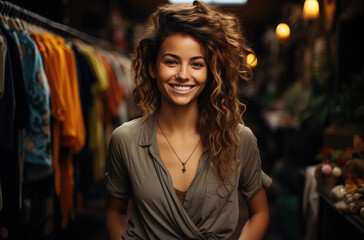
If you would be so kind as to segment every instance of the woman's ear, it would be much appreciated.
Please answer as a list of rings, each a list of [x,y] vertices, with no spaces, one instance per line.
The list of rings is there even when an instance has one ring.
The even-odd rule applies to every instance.
[[[149,68],[149,72],[150,76],[154,79],[156,78],[156,74],[155,67],[154,65],[150,63],[148,67]]]

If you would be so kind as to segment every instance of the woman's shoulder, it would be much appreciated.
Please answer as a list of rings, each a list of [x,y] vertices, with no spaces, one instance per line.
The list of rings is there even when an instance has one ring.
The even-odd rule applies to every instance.
[[[241,150],[253,149],[254,148],[257,146],[257,139],[253,132],[249,127],[242,124],[239,124],[237,128],[238,134],[240,141],[239,145]]]
[[[126,122],[121,125],[113,130],[113,132],[111,136],[112,138],[125,139],[131,140],[132,138],[136,138],[140,135],[139,134],[143,121],[144,118],[140,117]]]
[[[252,130],[247,126],[242,124],[238,124],[237,129],[239,136],[241,141],[245,140],[252,141],[250,140],[255,140],[256,138]]]

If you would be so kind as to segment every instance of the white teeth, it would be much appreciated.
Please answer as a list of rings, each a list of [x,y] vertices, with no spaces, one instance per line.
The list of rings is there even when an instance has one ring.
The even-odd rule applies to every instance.
[[[189,86],[177,86],[176,85],[172,86],[172,87],[177,90],[184,91],[191,89],[191,87]]]

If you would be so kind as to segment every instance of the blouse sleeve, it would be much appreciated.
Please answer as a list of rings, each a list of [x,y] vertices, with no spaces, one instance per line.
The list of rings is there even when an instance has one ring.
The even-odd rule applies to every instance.
[[[131,197],[131,187],[127,169],[126,169],[124,153],[125,153],[125,147],[123,146],[122,135],[118,129],[116,129],[111,136],[110,140],[109,145],[106,162],[106,171],[104,180],[106,189],[111,195],[117,198],[123,199],[127,199]]]
[[[253,133],[248,127],[244,127],[240,134],[240,148],[238,154],[238,158],[241,162],[241,166],[239,182],[239,191],[242,195],[245,200],[249,201],[262,187],[267,188],[271,185],[272,179],[266,174],[262,171],[261,166],[261,161],[259,151],[257,144],[257,140]]]

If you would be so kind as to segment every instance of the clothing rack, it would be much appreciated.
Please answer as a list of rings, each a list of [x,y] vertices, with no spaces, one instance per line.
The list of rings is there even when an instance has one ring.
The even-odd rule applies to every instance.
[[[58,23],[54,21],[28,10],[22,8],[14,4],[7,1],[0,1],[0,13],[1,15],[19,19],[27,22],[34,25],[48,29],[63,36],[67,36],[72,38],[76,38],[90,44],[97,45],[105,49],[112,50],[120,52],[124,51],[120,49],[114,45],[107,41],[92,36],[73,28],[63,24]]]

